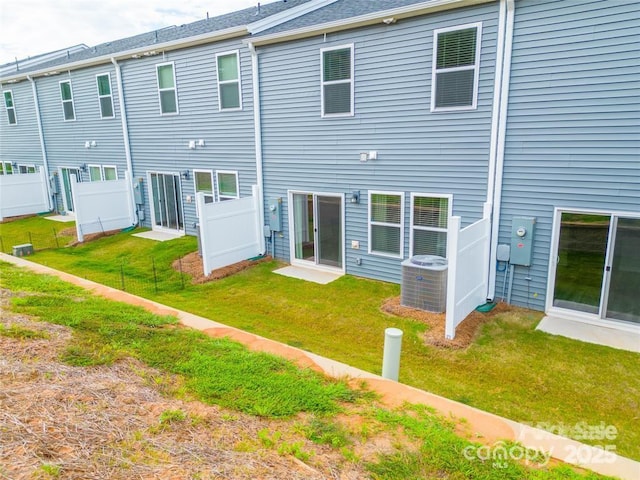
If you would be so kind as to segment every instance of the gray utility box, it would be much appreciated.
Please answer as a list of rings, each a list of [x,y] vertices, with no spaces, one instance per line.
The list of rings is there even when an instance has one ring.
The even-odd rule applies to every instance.
[[[417,255],[402,262],[401,305],[437,313],[444,312],[446,308],[447,274],[447,261],[444,257],[433,255]]]
[[[21,257],[25,256],[32,255],[34,251],[33,248],[32,244],[28,243],[29,244],[25,244],[14,246],[13,247],[13,256]]]

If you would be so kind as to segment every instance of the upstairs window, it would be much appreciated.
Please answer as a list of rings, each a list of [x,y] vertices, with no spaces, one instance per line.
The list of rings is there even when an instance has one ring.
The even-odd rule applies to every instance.
[[[321,83],[322,93],[322,116],[342,116],[354,114],[353,52],[353,45],[321,50],[322,68],[322,79]]]
[[[477,105],[477,97],[480,55],[481,23],[436,30],[434,34],[434,44],[432,80],[431,111],[475,109]]]
[[[217,178],[218,190],[218,199],[221,201],[235,199],[239,198],[238,177],[237,172],[227,171],[216,171]]]
[[[99,75],[96,78],[101,117],[102,118],[114,118],[114,112],[111,88],[110,73]]]
[[[369,197],[369,253],[400,258],[402,258],[403,252],[404,213],[404,196],[402,193],[382,192],[370,192]]]
[[[218,88],[219,106],[219,110],[237,110],[242,108],[242,101],[240,77],[239,60],[238,51],[230,53],[224,53],[216,55]]]
[[[166,63],[164,64],[157,65],[157,74],[158,90],[160,105],[160,110],[162,115],[169,114],[178,114],[178,105],[176,84],[173,63]]]
[[[17,119],[13,97],[11,89],[3,92],[4,102],[7,114],[8,120],[9,125],[13,125],[17,124]]]
[[[75,120],[75,111],[71,83],[70,79],[65,81],[60,81],[59,85],[60,85],[61,98],[63,110],[64,120],[67,121]]]
[[[448,220],[451,215],[452,196],[430,196],[418,194],[412,194],[411,217],[411,237],[410,241],[411,245],[410,251],[412,256],[417,255],[436,255],[447,258],[447,236]]]

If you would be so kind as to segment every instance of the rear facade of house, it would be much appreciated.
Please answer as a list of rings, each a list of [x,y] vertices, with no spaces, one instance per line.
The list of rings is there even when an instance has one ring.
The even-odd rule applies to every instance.
[[[281,209],[281,221],[272,230],[271,247],[277,257],[298,265],[327,269],[380,280],[400,282],[402,260],[415,255],[447,255],[447,221],[452,214],[461,216],[465,225],[481,218],[486,197],[493,102],[499,3],[490,3],[386,20],[381,17],[372,25],[314,34],[305,38],[261,46],[260,36],[255,39],[259,50],[263,139],[264,185],[268,219],[270,205]],[[318,22],[337,18],[348,2],[338,2],[317,13]]]

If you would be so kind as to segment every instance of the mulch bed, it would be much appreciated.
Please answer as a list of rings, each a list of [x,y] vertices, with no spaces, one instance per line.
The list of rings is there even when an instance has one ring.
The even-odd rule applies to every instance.
[[[429,345],[443,348],[456,349],[462,349],[466,348],[473,343],[479,332],[482,325],[498,314],[511,310],[512,307],[504,303],[499,303],[490,311],[485,313],[474,310],[462,323],[457,326],[455,338],[451,340],[445,339],[445,314],[425,311],[400,305],[400,296],[385,300],[381,308],[383,312],[405,318],[409,318],[425,324],[429,327],[424,336],[425,343]]]
[[[202,284],[207,282],[221,279],[240,272],[260,263],[272,260],[270,255],[265,256],[255,260],[246,260],[218,269],[214,270],[207,276],[204,275],[202,259],[198,252],[193,252],[171,263],[175,270],[188,274],[192,277],[191,284]]]

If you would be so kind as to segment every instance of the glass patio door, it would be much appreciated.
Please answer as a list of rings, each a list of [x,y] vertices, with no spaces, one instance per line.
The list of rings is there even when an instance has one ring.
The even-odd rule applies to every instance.
[[[611,215],[588,214],[563,212],[561,216],[553,294],[553,306],[595,315],[601,318],[640,323],[640,256],[640,219],[628,218]]]
[[[150,181],[152,193],[152,201],[154,228],[177,230],[184,230],[179,175],[175,174],[150,173]]]
[[[308,193],[293,193],[292,197],[293,215],[293,241],[294,259],[331,267],[342,268],[342,246],[343,242],[342,225],[342,196],[319,195]]]
[[[69,168],[63,167],[60,169],[61,173],[61,180],[63,192],[63,201],[64,207],[67,212],[73,212],[74,210],[73,198],[71,189],[72,177],[78,182],[82,181],[79,169],[75,168]]]

